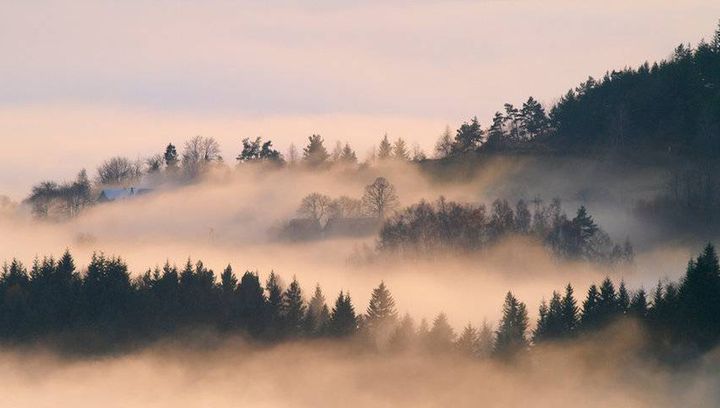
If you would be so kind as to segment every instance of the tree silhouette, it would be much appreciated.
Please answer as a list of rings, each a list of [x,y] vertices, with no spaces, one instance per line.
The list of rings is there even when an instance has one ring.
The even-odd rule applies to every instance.
[[[496,334],[495,349],[495,353],[502,357],[510,357],[527,348],[528,344],[526,337],[526,333],[528,326],[528,319],[526,307],[524,303],[520,302],[513,296],[511,292],[508,292],[503,306],[503,316]]]

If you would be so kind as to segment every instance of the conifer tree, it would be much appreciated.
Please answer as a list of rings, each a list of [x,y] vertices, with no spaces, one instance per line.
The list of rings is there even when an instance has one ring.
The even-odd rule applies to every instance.
[[[285,292],[283,298],[283,308],[282,306],[284,323],[287,333],[291,336],[299,336],[302,332],[304,319],[305,317],[306,306],[304,302],[301,288],[295,276]]]
[[[407,161],[410,159],[410,155],[407,146],[406,142],[402,138],[398,138],[395,142],[393,146],[393,158],[397,160],[403,161]]]
[[[257,274],[247,270],[243,275],[237,290],[238,296],[238,312],[240,321],[245,329],[254,335],[258,335],[265,327],[264,312],[266,308],[266,301],[263,289]]]
[[[677,301],[679,305],[679,311],[682,322],[682,336],[704,349],[717,342],[720,332],[720,268],[715,248],[709,243],[694,262],[690,262],[677,294]],[[672,303],[673,295],[668,285],[666,289],[665,302]]]
[[[571,336],[576,330],[578,323],[578,314],[579,310],[577,306],[577,302],[574,296],[574,290],[570,283],[566,287],[564,296],[562,299],[562,317],[564,332],[566,336]]]
[[[358,327],[358,321],[349,293],[345,294],[341,291],[336,301],[331,313],[329,330],[332,335],[339,337],[349,336],[355,333]]]
[[[623,315],[627,313],[629,310],[631,299],[625,284],[624,280],[622,279],[618,290],[617,299],[617,304],[618,312]]]
[[[269,336],[278,336],[281,334],[283,323],[283,291],[282,284],[278,275],[271,271],[265,285],[265,290],[267,293],[265,307],[267,328]]]
[[[177,171],[179,162],[179,157],[175,146],[171,142],[166,148],[165,152],[163,156],[166,166],[167,170],[171,172]]]
[[[637,318],[642,319],[647,318],[648,310],[648,304],[645,290],[641,288],[633,294],[628,310],[628,314]]]
[[[461,334],[458,338],[455,344],[456,347],[460,353],[467,356],[476,357],[478,354],[479,344],[478,331],[471,325],[473,324],[468,323],[463,330]]]
[[[326,164],[330,156],[325,148],[323,139],[319,134],[314,134],[308,138],[308,145],[303,150],[303,160],[306,165],[313,167],[318,167]]]
[[[395,306],[395,302],[390,292],[382,280],[378,287],[373,290],[369,304],[366,313],[367,324],[370,330],[374,330],[383,329],[395,324],[397,319],[397,312]]]
[[[327,330],[330,318],[330,313],[326,304],[326,300],[323,294],[319,284],[317,284],[313,296],[309,302],[305,319],[304,325],[306,333],[311,336],[320,336],[325,334]]]
[[[521,351],[526,349],[528,345],[526,337],[526,333],[528,326],[528,317],[526,307],[524,303],[518,301],[511,292],[508,292],[503,306],[503,316],[496,334],[495,351],[499,356],[506,357],[512,356]]]
[[[386,132],[380,143],[378,148],[377,155],[378,160],[383,161],[390,159],[392,157],[393,149]]]
[[[454,331],[448,321],[446,313],[439,313],[433,321],[433,325],[428,334],[428,343],[431,351],[440,352],[447,352],[452,350],[455,337]]]
[[[494,334],[492,328],[488,322],[485,319],[481,328],[478,334],[478,347],[477,351],[478,357],[483,358],[489,358],[492,354],[495,348],[495,339]]]
[[[599,306],[600,302],[600,295],[596,285],[592,284],[589,289],[587,296],[582,306],[582,311],[581,322],[584,329],[594,328],[599,324],[601,319]]]
[[[483,142],[484,133],[477,118],[478,117],[473,117],[469,123],[467,122],[463,123],[457,131],[453,147],[453,154],[460,154],[475,151]]]

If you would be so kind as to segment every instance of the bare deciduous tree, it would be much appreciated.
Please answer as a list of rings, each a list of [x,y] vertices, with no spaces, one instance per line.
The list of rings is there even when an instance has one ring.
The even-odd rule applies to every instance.
[[[297,211],[300,216],[316,220],[316,221],[321,222],[328,214],[332,200],[328,196],[318,193],[313,193],[303,198],[300,206]]]
[[[193,178],[199,175],[206,167],[209,163],[217,162],[221,160],[219,143],[212,137],[195,136],[195,137],[186,142],[183,150],[182,159],[183,167],[188,177]]]
[[[356,199],[345,196],[341,196],[340,198],[333,200],[330,204],[328,214],[329,212],[329,218],[342,218],[357,217],[361,215],[362,211],[362,204],[361,200]]]
[[[384,218],[388,212],[396,208],[399,204],[397,195],[394,186],[387,181],[384,177],[379,177],[371,184],[366,186],[364,195],[362,199],[363,205],[368,213],[379,218]]]
[[[138,161],[132,161],[124,157],[117,156],[105,161],[97,169],[97,183],[104,185],[122,185],[135,182],[142,177],[142,163]]]

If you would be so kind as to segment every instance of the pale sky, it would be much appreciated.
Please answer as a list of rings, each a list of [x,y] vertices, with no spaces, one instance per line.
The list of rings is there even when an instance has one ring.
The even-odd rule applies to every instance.
[[[428,151],[447,123],[452,127],[476,114],[484,125],[505,102],[520,104],[531,94],[547,105],[589,75],[600,76],[607,70],[667,57],[676,45],[711,37],[720,16],[720,1],[656,1],[323,1],[30,1],[10,0],[0,3],[0,139],[0,193],[20,200],[37,180],[70,178],[83,166],[93,173],[98,162],[115,154],[142,157],[161,151],[168,142],[179,144],[197,134],[218,138],[229,162],[239,153],[242,137],[264,136],[284,150],[291,141],[300,146],[312,132],[323,134],[331,148],[336,139],[352,143],[362,158],[384,133],[419,143]]]

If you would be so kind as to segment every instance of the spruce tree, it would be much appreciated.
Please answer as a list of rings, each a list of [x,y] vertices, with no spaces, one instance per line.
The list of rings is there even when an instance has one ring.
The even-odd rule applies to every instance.
[[[390,159],[392,157],[393,149],[391,144],[386,133],[379,144],[377,156],[378,160],[383,161]]]
[[[356,332],[358,325],[358,321],[349,293],[345,295],[341,290],[331,314],[329,331],[333,335],[339,337],[343,337],[351,335]]]
[[[496,334],[495,350],[496,354],[502,357],[510,357],[527,348],[528,344],[526,337],[526,333],[528,326],[528,317],[526,307],[524,303],[518,301],[511,292],[508,292],[503,307],[503,316]]]
[[[373,290],[369,304],[366,313],[367,324],[370,330],[384,329],[396,323],[397,317],[397,313],[394,300],[390,292],[382,280],[378,287]]]
[[[461,334],[458,338],[455,344],[456,348],[461,354],[472,357],[476,357],[478,355],[479,343],[478,333],[477,329],[472,326],[472,324],[468,323],[463,330]]]
[[[330,315],[329,310],[326,304],[326,300],[319,285],[317,283],[314,294],[308,305],[307,311],[304,324],[306,334],[310,336],[320,336],[325,334],[329,323]]]
[[[600,301],[600,295],[596,285],[592,284],[589,289],[587,296],[582,306],[582,311],[581,322],[583,329],[596,328],[600,321],[599,305]]]
[[[565,337],[571,336],[575,331],[577,327],[579,318],[578,317],[579,310],[577,306],[577,302],[574,296],[574,290],[569,282],[566,287],[564,296],[561,303],[562,309],[562,314],[563,330]]]
[[[455,334],[447,319],[447,315],[445,313],[441,313],[433,320],[433,324],[428,335],[428,341],[431,351],[440,352],[448,352],[452,350],[453,342],[455,338]]]
[[[283,301],[282,305],[284,325],[287,333],[291,336],[297,336],[302,333],[303,323],[305,316],[306,306],[304,302],[301,288],[295,276],[283,295]]]
[[[265,289],[267,293],[267,299],[265,309],[268,334],[271,337],[276,337],[282,335],[283,321],[283,291],[282,284],[279,277],[272,270],[266,282]]]
[[[720,334],[720,268],[715,248],[709,243],[702,253],[694,262],[690,262],[677,294],[677,298],[682,325],[682,334],[686,341],[696,344],[704,349],[716,343]],[[672,294],[669,286],[666,290],[665,301],[672,304]]]
[[[403,161],[407,161],[410,159],[410,155],[407,146],[406,142],[402,138],[398,138],[395,142],[393,148],[393,158],[397,160]]]

